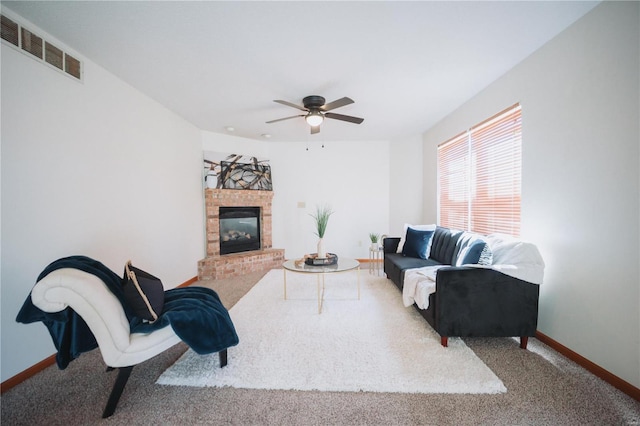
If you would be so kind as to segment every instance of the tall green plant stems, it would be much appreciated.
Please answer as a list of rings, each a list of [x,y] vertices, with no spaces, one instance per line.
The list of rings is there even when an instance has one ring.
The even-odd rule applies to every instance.
[[[316,206],[316,210],[315,214],[310,214],[314,219],[316,223],[316,234],[319,238],[323,238],[325,234],[329,218],[334,212],[332,211],[331,207],[327,205],[321,206]]]

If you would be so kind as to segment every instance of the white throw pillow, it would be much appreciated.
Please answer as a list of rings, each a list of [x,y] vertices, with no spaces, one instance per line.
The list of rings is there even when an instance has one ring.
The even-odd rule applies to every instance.
[[[436,227],[436,224],[422,225],[412,225],[405,222],[404,229],[400,241],[398,245],[397,253],[402,253],[403,249],[406,239],[406,234],[409,227],[415,230],[435,231]],[[430,240],[426,250],[426,258],[429,258],[430,250],[433,237]]]

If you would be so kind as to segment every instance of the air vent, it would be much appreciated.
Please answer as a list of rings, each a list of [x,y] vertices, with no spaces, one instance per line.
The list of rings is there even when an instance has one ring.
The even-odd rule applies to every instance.
[[[28,30],[23,27],[21,29],[22,49],[27,52],[35,56],[39,59],[43,59],[43,39],[39,37],[32,33]]]
[[[69,74],[78,79],[81,79],[81,65],[80,61],[69,55],[65,53],[65,71]]]
[[[1,39],[11,45],[20,49],[31,57],[35,58],[79,80],[82,80],[82,65],[81,61],[70,55],[58,47],[5,16],[1,14]]]
[[[18,24],[9,19],[3,15],[1,17],[1,38],[14,45],[19,47],[19,28]]]
[[[61,70],[64,70],[64,64],[63,60],[64,56],[64,52],[60,49],[53,45],[48,42],[45,42],[45,61],[48,63]]]

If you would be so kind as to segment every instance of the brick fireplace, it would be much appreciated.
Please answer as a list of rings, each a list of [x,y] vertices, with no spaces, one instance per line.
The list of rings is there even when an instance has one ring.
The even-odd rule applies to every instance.
[[[206,257],[198,262],[198,280],[210,280],[228,278],[262,270],[282,267],[284,260],[284,249],[272,249],[272,206],[273,191],[252,190],[212,189],[208,187],[205,192],[206,228]],[[260,211],[260,249],[250,251],[220,255],[220,207],[258,207]]]

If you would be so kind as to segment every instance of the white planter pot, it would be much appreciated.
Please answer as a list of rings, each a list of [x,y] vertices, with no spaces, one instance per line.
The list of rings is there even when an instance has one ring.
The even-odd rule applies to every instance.
[[[320,258],[326,258],[326,253],[324,250],[323,243],[323,239],[321,238],[319,238],[317,245],[317,257]]]

